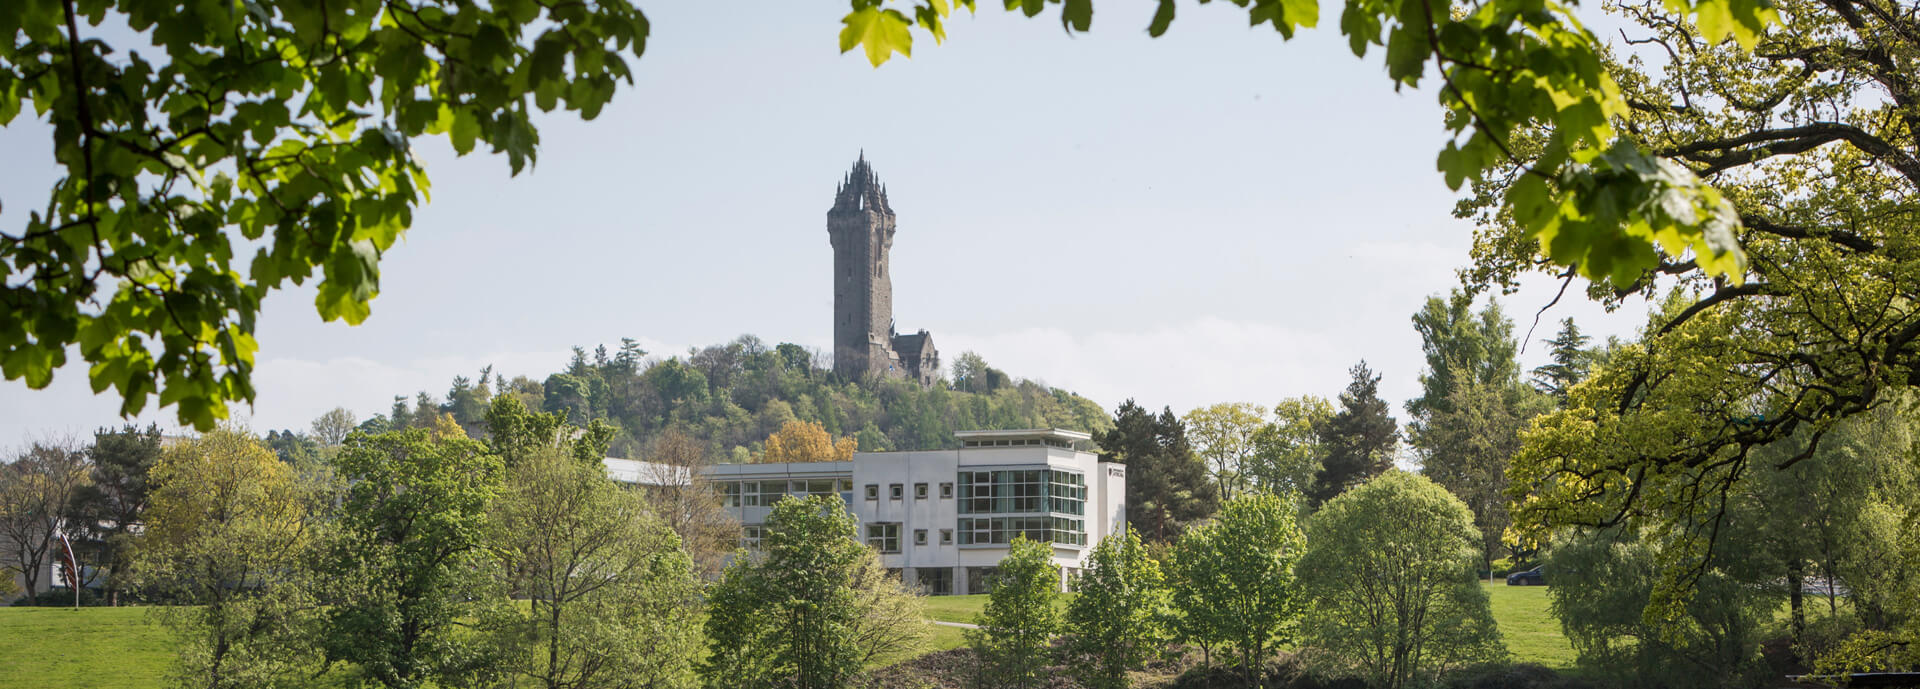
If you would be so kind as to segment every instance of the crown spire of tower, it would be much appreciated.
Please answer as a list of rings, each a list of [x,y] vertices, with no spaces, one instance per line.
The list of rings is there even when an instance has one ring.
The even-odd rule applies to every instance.
[[[845,180],[836,188],[836,197],[833,210],[837,211],[852,210],[874,210],[891,213],[884,186],[880,183],[869,162],[865,160],[863,147],[856,161],[846,176]]]

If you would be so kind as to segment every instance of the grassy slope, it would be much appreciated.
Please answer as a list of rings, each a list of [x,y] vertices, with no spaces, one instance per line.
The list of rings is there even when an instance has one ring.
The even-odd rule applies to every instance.
[[[87,608],[77,613],[66,609],[32,608],[0,608],[0,687],[70,687],[78,689],[146,689],[160,686],[170,658],[169,644],[162,629],[149,623],[146,608]],[[1558,669],[1572,668],[1574,656],[1556,621],[1548,614],[1547,588],[1487,585],[1495,617],[1516,661],[1537,663]],[[927,599],[927,615],[934,620],[971,623],[984,604],[986,596],[952,596]],[[928,650],[944,650],[964,645],[961,628],[933,625]]]
[[[77,612],[70,609],[9,607],[0,609],[0,687],[146,688],[160,686],[171,659],[170,644],[163,629],[148,621],[148,608],[86,608]]]

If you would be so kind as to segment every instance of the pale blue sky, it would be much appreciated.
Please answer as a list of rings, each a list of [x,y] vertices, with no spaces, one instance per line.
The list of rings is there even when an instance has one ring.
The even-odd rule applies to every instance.
[[[1283,43],[1269,28],[1247,28],[1243,9],[1186,6],[1167,37],[1145,36],[1152,3],[1102,3],[1091,34],[1068,38],[1052,15],[1030,20],[992,8],[954,19],[947,45],[919,44],[913,57],[873,70],[860,55],[836,52],[840,2],[813,3],[644,3],[655,33],[629,87],[592,123],[559,113],[543,119],[538,167],[511,179],[505,159],[481,154],[457,160],[441,141],[419,143],[435,186],[403,244],[387,256],[373,316],[360,328],[319,322],[307,288],[270,297],[261,325],[254,429],[298,427],[337,404],[363,416],[386,409],[393,394],[444,393],[450,378],[492,362],[502,373],[541,376],[563,367],[569,347],[638,338],[663,355],[753,332],[768,341],[828,345],[831,259],[824,219],[836,183],[863,148],[888,189],[899,220],[893,255],[895,318],[902,331],[929,329],[948,359],[970,348],[1012,374],[1079,391],[1110,409],[1127,397],[1181,411],[1201,404],[1338,393],[1350,365],[1363,357],[1384,374],[1383,391],[1396,405],[1417,391],[1420,345],[1407,320],[1426,296],[1447,291],[1467,258],[1471,227],[1449,216],[1454,199],[1432,164],[1445,135],[1432,89],[1395,93],[1375,55],[1355,60],[1331,25]],[[68,365],[45,392],[0,382],[0,447],[115,422],[116,400],[90,396],[83,366]],[[45,127],[22,119],[0,132],[0,231],[17,232],[54,177]],[[1631,332],[1639,314],[1606,315],[1572,294],[1544,318],[1538,340],[1569,314],[1598,334]],[[1544,280],[1503,301],[1523,332],[1554,287]],[[1537,344],[1524,355],[1529,367],[1543,359]]]

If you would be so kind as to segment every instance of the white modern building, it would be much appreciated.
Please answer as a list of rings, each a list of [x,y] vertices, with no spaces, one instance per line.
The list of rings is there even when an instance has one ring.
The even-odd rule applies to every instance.
[[[1053,544],[1053,561],[1062,571],[1062,587],[1082,568],[1094,544],[1125,527],[1125,465],[1103,462],[1086,448],[1089,434],[1055,429],[959,431],[960,450],[855,453],[849,462],[715,465],[703,474],[743,526],[743,543],[752,548],[774,503],[787,495],[836,494],[859,519],[862,538],[880,553],[883,564],[934,595],[985,592],[988,578],[1016,535]],[[608,459],[609,474],[620,481],[651,482],[646,462]]]

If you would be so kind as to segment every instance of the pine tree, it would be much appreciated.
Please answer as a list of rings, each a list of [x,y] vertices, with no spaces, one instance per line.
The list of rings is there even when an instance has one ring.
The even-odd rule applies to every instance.
[[[1372,372],[1364,360],[1349,370],[1353,379],[1339,400],[1341,408],[1326,424],[1320,435],[1327,449],[1327,456],[1308,497],[1316,507],[1348,489],[1382,473],[1393,466],[1394,451],[1399,437],[1397,421],[1389,414],[1387,402],[1378,396],[1379,375]]]
[[[1591,355],[1585,348],[1592,338],[1581,333],[1571,317],[1562,320],[1562,328],[1553,339],[1543,341],[1551,347],[1551,363],[1533,369],[1533,381],[1536,387],[1564,401],[1570,388],[1586,378],[1591,366]]]
[[[1128,464],[1125,502],[1132,522],[1150,542],[1165,543],[1177,537],[1186,525],[1212,514],[1218,502],[1214,484],[1209,480],[1205,465],[1195,456],[1187,439],[1184,424],[1167,408],[1157,415],[1146,411],[1130,398],[1116,410],[1113,429],[1096,438],[1103,452],[1101,460]]]

